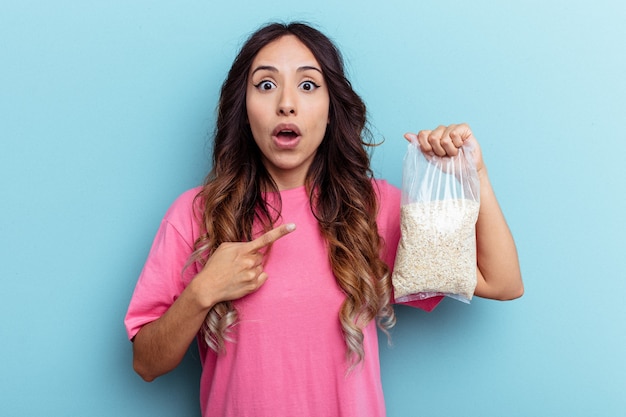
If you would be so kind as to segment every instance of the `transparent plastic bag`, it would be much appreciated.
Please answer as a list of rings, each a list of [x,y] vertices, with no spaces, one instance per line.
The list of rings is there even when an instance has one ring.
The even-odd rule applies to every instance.
[[[479,198],[479,181],[472,153],[472,146],[464,143],[456,157],[442,157],[423,153],[415,140],[409,144],[403,167],[401,214],[401,236],[397,252],[392,279],[395,300],[400,303],[438,296],[447,296],[469,304],[476,286],[476,243],[475,226],[480,205]]]

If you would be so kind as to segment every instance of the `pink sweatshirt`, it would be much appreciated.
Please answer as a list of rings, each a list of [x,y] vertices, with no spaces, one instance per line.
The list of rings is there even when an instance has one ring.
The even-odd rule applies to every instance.
[[[344,295],[336,282],[330,267],[326,246],[319,232],[317,222],[312,214],[304,187],[281,192],[283,222],[297,224],[296,230],[274,243],[264,269],[270,277],[258,291],[235,301],[240,320],[232,332],[233,343],[227,343],[225,354],[215,355],[199,338],[199,345],[203,369],[201,378],[200,399],[203,416],[263,417],[290,416],[309,417],[330,416],[378,417],[386,415],[380,373],[376,325],[372,321],[364,330],[365,360],[348,374],[346,360],[346,349],[338,316]],[[181,195],[166,213],[134,292],[125,321],[129,338],[133,338],[142,326],[160,317],[176,299],[197,272],[195,265],[181,273],[200,231],[193,201],[200,188],[196,188]],[[399,216],[401,191],[384,181],[377,181],[381,205],[378,220],[379,231],[386,244],[382,257],[392,268],[400,235]],[[410,304],[431,311],[442,298],[438,297]]]

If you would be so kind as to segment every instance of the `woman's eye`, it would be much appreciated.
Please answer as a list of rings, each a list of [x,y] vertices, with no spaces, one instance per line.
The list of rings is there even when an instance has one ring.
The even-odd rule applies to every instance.
[[[301,84],[301,88],[306,91],[312,91],[319,87],[318,85],[311,81],[306,81]]]
[[[262,81],[256,85],[257,88],[263,91],[267,91],[272,89],[276,87],[275,86],[271,81],[264,80],[266,81]]]

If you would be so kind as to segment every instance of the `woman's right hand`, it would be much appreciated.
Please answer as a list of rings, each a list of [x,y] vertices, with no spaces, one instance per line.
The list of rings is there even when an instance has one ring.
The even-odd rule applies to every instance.
[[[269,276],[263,270],[263,259],[264,249],[269,245],[295,230],[295,224],[290,223],[281,225],[249,242],[230,242],[222,243],[209,257],[204,267],[191,282],[189,286],[201,308],[208,309],[219,302],[233,300],[240,298],[259,289]]]

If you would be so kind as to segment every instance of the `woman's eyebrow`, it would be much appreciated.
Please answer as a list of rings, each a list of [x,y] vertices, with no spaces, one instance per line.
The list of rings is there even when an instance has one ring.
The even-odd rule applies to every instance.
[[[297,69],[298,72],[301,72],[309,70],[314,70],[322,74],[322,70],[314,66],[302,66]]]
[[[264,70],[276,73],[280,71],[275,67],[270,65],[261,65],[257,67],[252,71],[251,75],[254,75],[256,72]],[[298,68],[296,72],[302,72],[310,70],[314,70],[322,74],[322,70],[314,66],[309,65],[305,65]]]
[[[264,70],[272,72],[278,72],[278,69],[275,67],[267,65],[262,65],[257,67],[252,71],[251,75],[254,75],[256,72]]]

